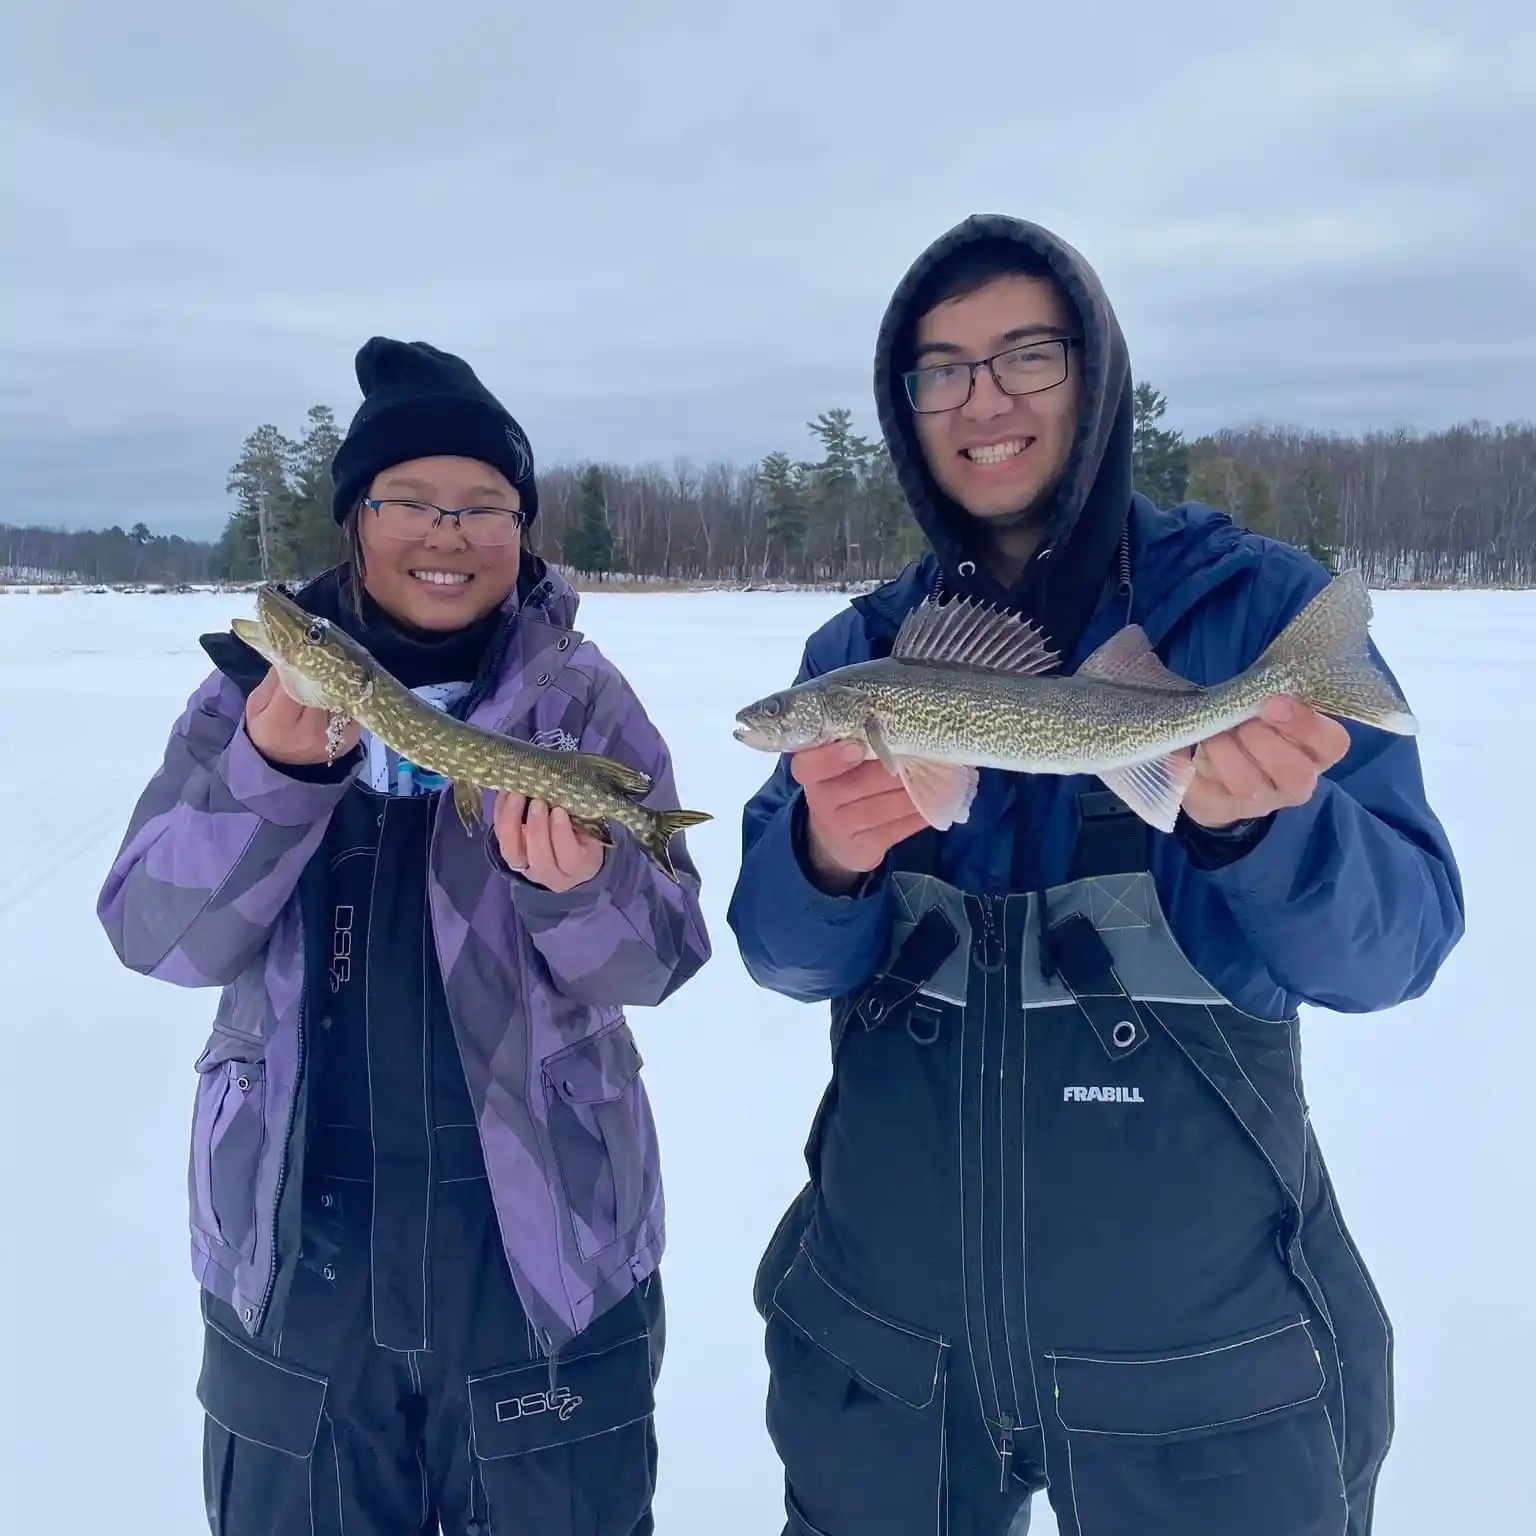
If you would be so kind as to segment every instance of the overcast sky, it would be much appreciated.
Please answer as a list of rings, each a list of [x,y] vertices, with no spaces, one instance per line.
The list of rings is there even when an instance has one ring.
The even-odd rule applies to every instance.
[[[6,0],[0,11],[0,519],[215,533],[226,515],[225,475],[247,432],[265,420],[296,434],[312,402],[352,415],[355,349],[374,332],[430,341],[465,355],[529,430],[539,462],[737,459],[808,450],[804,422],[841,403],[871,429],[870,357],[880,312],[902,270],[929,240],[971,211],[1009,211],[1057,228],[1097,265],[1128,334],[1135,370],[1169,392],[1172,422],[1188,431],[1261,418],[1348,430],[1536,417],[1536,22],[1516,0],[1289,0],[1284,6],[1097,0],[1047,5],[895,0],[587,0],[564,13],[545,0]]]

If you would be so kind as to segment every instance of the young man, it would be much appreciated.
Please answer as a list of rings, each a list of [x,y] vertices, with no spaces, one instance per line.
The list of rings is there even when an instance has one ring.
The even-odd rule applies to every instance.
[[[1345,1226],[1307,1114],[1297,1047],[1300,1003],[1363,1013],[1424,993],[1464,928],[1460,880],[1444,832],[1426,803],[1414,740],[1335,723],[1289,701],[1197,750],[1198,771],[1173,834],[1151,831],[1094,780],[984,772],[967,821],[940,835],[926,828],[898,780],[836,742],[784,760],[744,814],[744,856],[729,920],[756,981],[801,1001],[833,1000],[833,1074],[806,1146],[810,1180],[770,1243],[755,1288],[771,1371],[768,1428],[786,1470],[787,1531],[795,1536],[996,1536],[1026,1528],[1031,1494],[1046,1488],[1064,1536],[1163,1532],[1365,1536],[1391,1428],[1391,1325]],[[1196,504],[1164,512],[1132,492],[1132,384],[1125,340],[1095,274],[1074,250],[1040,227],[1001,217],[972,217],[935,242],[900,282],[878,336],[875,387],[882,428],[931,554],[827,623],[807,641],[800,678],[887,653],[904,614],[935,591],[1003,604],[1037,623],[1069,672],[1128,621],[1141,624],[1166,665],[1202,685],[1244,669],[1328,580],[1316,562]]]

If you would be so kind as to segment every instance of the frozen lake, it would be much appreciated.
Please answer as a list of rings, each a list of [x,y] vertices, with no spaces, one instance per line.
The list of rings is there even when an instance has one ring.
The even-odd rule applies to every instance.
[[[194,1074],[216,997],[143,980],[120,968],[94,918],[93,903],[130,811],[184,702],[208,669],[196,636],[252,609],[247,596],[0,596],[0,738],[19,781],[0,813],[0,1161],[0,1228],[8,1233],[0,1305],[12,1333],[0,1460],[10,1531],[201,1533],[199,1319],[187,1257],[185,1171]],[[1536,1529],[1527,1444],[1536,1334],[1524,1293],[1536,1266],[1536,1169],[1525,1124],[1536,1063],[1533,1005],[1516,974],[1528,930],[1519,898],[1536,864],[1536,815],[1519,783],[1536,755],[1536,594],[1379,593],[1375,633],[1419,714],[1429,790],[1455,841],[1468,891],[1470,932],[1428,999],[1376,1017],[1304,1016],[1308,1095],[1345,1211],[1397,1326],[1397,1436],[1380,1486],[1378,1531],[1388,1536]],[[580,624],[623,668],[673,748],[683,801],[718,817],[689,836],[703,875],[716,959],[664,1009],[632,1013],[661,1130],[669,1200],[668,1353],[660,1390],[662,1536],[776,1535],[782,1519],[778,1468],[761,1423],[766,1372],[749,1284],[764,1242],[804,1174],[800,1149],[827,1071],[826,1013],[759,992],[744,975],[723,916],[738,862],[740,809],[770,765],[730,739],[734,709],[792,678],[804,636],[845,601],[836,595],[704,594],[587,597]],[[726,1090],[750,1062],[751,1102]],[[1055,1532],[1043,1498],[1032,1529]]]

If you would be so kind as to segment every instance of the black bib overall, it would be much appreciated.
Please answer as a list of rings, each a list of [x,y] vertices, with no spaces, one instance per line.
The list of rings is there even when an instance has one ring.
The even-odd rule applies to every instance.
[[[1069,882],[1043,891],[977,898],[935,878],[931,834],[904,844],[892,878],[897,915],[885,966],[860,993],[834,1005],[833,1074],[806,1146],[811,1178],[764,1255],[756,1290],[771,1371],[768,1427],[786,1469],[787,1532],[797,1536],[1015,1536],[1027,1527],[1029,1495],[1045,1487],[1064,1536],[1366,1536],[1391,1424],[1391,1327],[1338,1210],[1301,1093],[1298,1020],[1258,1020],[1227,1003],[1188,963],[1165,921],[1147,861],[1147,829],[1105,792],[1079,796],[1080,825]]]

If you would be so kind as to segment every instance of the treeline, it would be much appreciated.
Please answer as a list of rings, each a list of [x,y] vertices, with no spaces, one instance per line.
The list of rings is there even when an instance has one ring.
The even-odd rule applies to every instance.
[[[0,524],[0,579],[18,582],[73,582],[107,585],[177,585],[210,581],[215,567],[215,548],[210,542],[154,534],[141,522],[126,531],[117,525],[104,530],[62,530],[36,526],[14,527]]]
[[[1192,498],[1225,509],[1247,526],[1307,549],[1332,566],[1359,566],[1373,582],[1480,586],[1536,584],[1536,424],[1467,424],[1429,435],[1398,432],[1349,437],[1288,429],[1232,429],[1190,440],[1163,425],[1168,401],[1147,382],[1135,395],[1136,486],[1164,506]],[[814,452],[800,459],[779,451],[748,467],[729,463],[556,466],[542,471],[536,542],[545,556],[587,577],[615,574],[676,581],[827,583],[866,581],[891,575],[923,547],[882,442],[854,432],[850,411],[835,408],[807,424]],[[215,573],[240,578],[305,574],[334,557],[337,537],[329,513],[330,481],[325,468],[337,437],[329,410],[314,409],[305,436],[290,442],[269,425],[252,434],[230,476],[237,503],[215,556]]]
[[[885,447],[853,431],[851,411],[828,410],[808,426],[818,454],[803,461],[775,452],[756,465],[711,464],[554,466],[539,473],[540,513],[534,529],[535,544],[544,556],[585,576],[630,575],[667,580],[775,580],[791,582],[858,580],[894,572],[921,547],[920,536],[903,503]],[[339,545],[329,506],[333,486],[327,467],[339,437],[329,408],[314,407],[304,436],[295,440],[266,424],[248,437],[227,482],[236,501],[214,556],[215,573],[234,579],[301,576],[334,559]]]
[[[1355,437],[1287,429],[1233,429],[1191,439],[1163,425],[1168,401],[1145,382],[1137,389],[1135,421],[1136,486],[1165,507],[1190,498],[1221,507],[1247,526],[1308,549],[1333,567],[1355,566],[1377,584],[1536,586],[1536,423],[1460,425],[1437,433],[1382,432]],[[547,558],[581,575],[738,583],[854,583],[890,576],[923,547],[882,443],[853,431],[851,412],[836,408],[807,423],[813,452],[801,459],[779,451],[748,467],[729,463],[554,466],[541,471],[536,545]],[[340,437],[331,409],[317,405],[296,439],[266,424],[248,437],[227,481],[234,504],[216,545],[154,537],[142,526],[89,534],[0,529],[11,542],[7,566],[100,581],[243,580],[308,576],[337,559],[341,542],[331,517],[329,464]]]
[[[1373,582],[1437,586],[1526,586],[1536,584],[1536,423],[1497,426],[1476,422],[1435,433],[1383,432],[1354,437],[1286,429],[1229,429],[1189,442],[1156,426],[1167,403],[1145,384],[1137,390],[1137,485],[1166,505],[1188,498],[1222,508],[1249,527],[1307,549],[1333,564],[1357,567]]]

